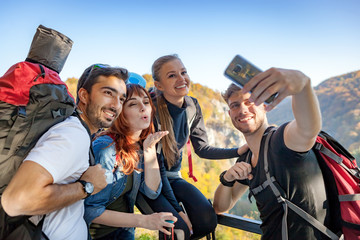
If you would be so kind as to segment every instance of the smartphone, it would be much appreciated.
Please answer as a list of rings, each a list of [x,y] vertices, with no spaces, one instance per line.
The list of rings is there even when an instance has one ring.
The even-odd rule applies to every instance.
[[[244,85],[250,81],[253,77],[262,72],[261,70],[251,63],[244,58],[239,55],[236,55],[230,63],[226,70],[225,69],[224,75],[240,87],[243,88]],[[264,102],[269,105],[274,99],[278,93],[274,94]]]
[[[172,234],[170,235],[166,235],[164,232],[163,236],[163,239],[166,240],[173,240],[174,238],[174,228],[170,228],[166,227],[166,229]],[[173,223],[175,222],[171,220],[166,220],[166,222]]]

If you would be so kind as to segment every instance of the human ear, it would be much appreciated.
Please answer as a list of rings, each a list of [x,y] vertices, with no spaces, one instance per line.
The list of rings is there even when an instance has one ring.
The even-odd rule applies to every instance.
[[[154,81],[154,84],[156,88],[157,89],[161,91],[163,90],[163,89],[159,81]]]
[[[82,88],[80,88],[78,92],[78,95],[80,102],[84,103],[82,104],[87,104],[88,102],[89,94],[86,89]]]

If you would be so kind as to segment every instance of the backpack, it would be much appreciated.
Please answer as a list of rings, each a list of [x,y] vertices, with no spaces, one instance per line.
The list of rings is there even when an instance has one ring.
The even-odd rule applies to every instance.
[[[268,164],[268,148],[270,139],[275,130],[273,127],[265,136],[264,153],[264,169],[267,180],[257,187],[250,190],[250,195],[256,195],[269,186],[273,193],[284,208],[284,213],[282,223],[282,239],[288,239],[287,228],[287,212],[289,208],[325,235],[331,239],[347,239],[351,240],[360,239],[360,170],[357,166],[355,158],[339,143],[332,137],[324,131],[320,132],[312,149],[316,156],[321,170],[323,174],[330,210],[331,226],[343,234],[341,237],[329,229],[313,217],[281,195],[279,189],[279,184],[273,184],[276,180],[269,171]]]
[[[58,73],[40,64],[25,62],[21,62],[12,66],[0,79],[0,185],[0,197],[23,160],[34,146],[40,137],[52,126],[64,120],[74,112],[75,104],[74,99],[68,91],[66,84],[60,78]],[[0,239],[6,239],[5,237],[15,229],[21,225],[27,225],[32,224],[27,217],[22,216],[16,217],[8,217],[1,206],[0,211]]]

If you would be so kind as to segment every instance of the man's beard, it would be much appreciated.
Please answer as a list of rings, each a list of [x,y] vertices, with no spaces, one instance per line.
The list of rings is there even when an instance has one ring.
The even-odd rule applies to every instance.
[[[103,120],[101,115],[102,111],[103,107],[102,109],[99,105],[93,104],[90,100],[89,103],[86,108],[86,114],[89,121],[93,126],[99,129],[102,128],[108,128],[112,125],[114,120],[106,120],[106,116],[104,120]],[[114,114],[116,115],[115,111]]]
[[[233,124],[235,127],[237,129],[245,136],[253,135],[255,133],[259,130],[264,123],[264,118],[260,119],[257,119],[256,123],[255,121],[255,126],[245,127],[240,127],[241,124],[238,124],[236,121],[235,124],[233,119],[231,119]]]

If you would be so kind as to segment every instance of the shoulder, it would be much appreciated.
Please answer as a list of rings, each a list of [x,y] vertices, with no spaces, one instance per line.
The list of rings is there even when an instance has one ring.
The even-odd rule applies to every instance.
[[[185,96],[185,100],[188,106],[191,105],[199,105],[198,100],[196,98],[189,96]]]
[[[274,154],[276,154],[282,158],[291,159],[287,161],[290,162],[293,160],[298,160],[298,158],[302,158],[306,156],[309,151],[300,152],[296,151],[293,150],[287,147],[285,143],[285,130],[288,123],[285,123],[276,129],[271,138],[270,147],[272,151],[270,151]]]
[[[276,138],[284,138],[284,133],[285,129],[289,122],[285,123],[279,126],[280,127],[270,126],[272,127],[271,131],[274,131],[273,136]]]
[[[102,135],[98,137],[93,141],[93,146],[97,145],[101,145],[111,143],[113,142],[113,139],[108,135]]]
[[[284,132],[285,128],[288,123],[285,123],[278,127],[271,126],[270,128],[272,129],[268,130],[267,134],[264,135],[264,142],[266,139],[266,135],[271,131],[272,131],[272,135],[270,140],[270,144],[271,144],[273,148],[276,148],[285,146],[284,139]]]
[[[70,116],[66,119],[50,128],[47,132],[44,133],[37,143],[38,146],[44,142],[57,144],[61,143],[63,145],[68,145],[72,146],[77,145],[73,143],[81,143],[88,147],[90,143],[90,137],[87,131],[81,123],[77,117]]]
[[[74,132],[72,131],[76,131],[76,134],[81,133],[87,136],[89,136],[89,135],[87,131],[78,118],[73,116],[71,116],[69,117],[63,121],[53,126],[49,131],[60,131],[72,133]]]
[[[186,107],[186,111],[192,115],[193,114],[197,115],[197,114],[201,113],[201,108],[199,104],[197,99],[193,97],[187,96],[185,96]]]
[[[95,139],[92,143],[93,148],[95,155],[97,152],[106,151],[110,146],[114,146],[114,144],[113,139],[109,136],[107,135],[103,135]]]
[[[88,168],[88,158],[90,142],[90,137],[87,131],[76,117],[70,117],[65,120],[55,125],[44,134],[42,136],[27,156],[24,161],[30,160],[40,165],[48,171],[52,175],[54,182],[59,182],[65,180],[69,173],[81,176],[80,175]]]

